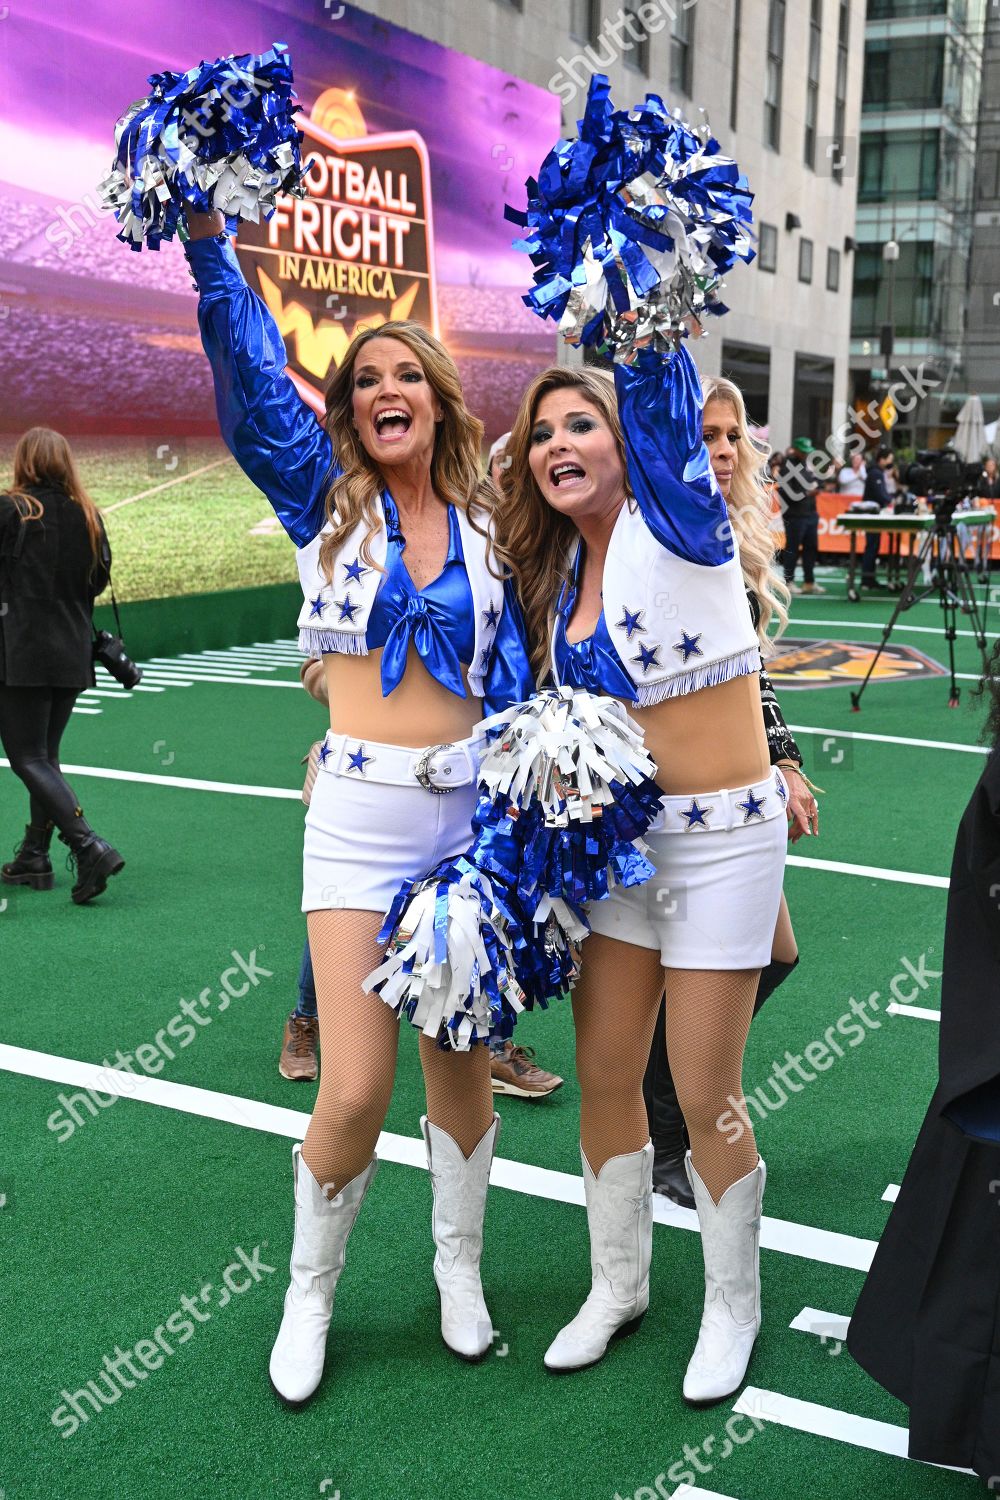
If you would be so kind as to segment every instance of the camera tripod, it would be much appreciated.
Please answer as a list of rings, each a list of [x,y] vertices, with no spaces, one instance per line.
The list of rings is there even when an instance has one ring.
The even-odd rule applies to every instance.
[[[958,707],[960,695],[956,674],[955,649],[959,614],[969,617],[982,662],[984,675],[988,674],[985,626],[975,594],[969,567],[964,556],[952,512],[936,521],[933,529],[926,533],[917,552],[911,557],[907,579],[890,618],[883,628],[882,639],[859,688],[850,693],[852,712],[860,712],[860,701],[900,615],[913,606],[936,594],[944,614],[945,638],[948,643],[950,678],[948,708]],[[922,576],[925,565],[929,566],[931,583],[917,588],[918,573]]]

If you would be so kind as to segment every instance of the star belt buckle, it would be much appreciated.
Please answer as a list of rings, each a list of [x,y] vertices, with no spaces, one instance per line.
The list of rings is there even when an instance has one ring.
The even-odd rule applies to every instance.
[[[423,750],[417,760],[414,767],[414,773],[419,784],[426,790],[436,795],[441,795],[453,792],[455,786],[437,785],[432,782],[430,771],[430,762],[439,751],[446,751],[455,747],[453,741],[430,746]],[[450,774],[450,768],[446,768],[445,774]]]

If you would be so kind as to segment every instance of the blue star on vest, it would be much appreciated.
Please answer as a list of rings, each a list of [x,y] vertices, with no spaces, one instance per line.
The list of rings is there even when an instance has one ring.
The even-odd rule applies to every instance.
[[[692,655],[700,655],[704,654],[698,643],[701,638],[701,632],[693,636],[682,629],[682,638],[680,642],[674,644],[673,649],[681,653],[685,664]]]
[[[678,816],[687,819],[685,832],[697,827],[708,828],[707,817],[714,809],[713,805],[702,807],[698,804],[697,799],[693,797],[690,809],[678,809]]]
[[[489,668],[492,648],[488,646],[481,649],[480,658],[481,671],[485,672]]]
[[[767,798],[763,795],[759,799],[754,796],[752,790],[748,790],[746,799],[736,804],[738,808],[744,811],[744,824],[749,823],[754,817],[763,820],[763,805]]]
[[[645,633],[645,628],[641,621],[644,611],[641,607],[634,612],[629,610],[627,606],[623,606],[623,618],[617,622],[616,628],[625,630],[627,639],[630,641],[634,632]]]
[[[661,664],[658,659],[657,653],[659,648],[655,646],[648,648],[640,644],[639,649],[639,654],[631,658],[631,662],[640,663],[644,673],[652,666],[659,667]]]
[[[363,742],[354,753],[349,753],[347,771],[356,771],[362,775],[366,774],[365,768],[367,763],[373,762],[374,757],[365,755]]]
[[[319,765],[324,765],[332,752],[330,746],[324,740],[318,754]]]
[[[778,780],[776,784],[776,791],[779,798],[783,803],[787,801],[787,791],[783,781]]]
[[[495,630],[498,624],[500,616],[495,604],[491,599],[489,609],[482,611],[486,627]]]
[[[340,611],[339,620],[348,620],[350,623],[354,624],[354,617],[360,606],[352,602],[349,595],[343,600],[337,600],[335,601]]]
[[[360,583],[361,578],[363,574],[367,573],[371,569],[361,565],[359,556],[351,563],[347,563],[343,564],[346,574],[347,580]]]
[[[310,619],[317,616],[321,617],[327,603],[320,595],[308,602],[311,604]]]

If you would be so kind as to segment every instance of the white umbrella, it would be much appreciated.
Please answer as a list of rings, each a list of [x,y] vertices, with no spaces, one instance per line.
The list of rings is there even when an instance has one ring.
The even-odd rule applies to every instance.
[[[982,403],[979,395],[972,395],[964,405],[957,416],[957,426],[952,445],[959,455],[968,463],[977,462],[981,459],[987,444]]]
[[[1000,448],[998,448],[998,428],[1000,428],[1000,418],[987,425],[984,429],[984,435],[989,451],[992,456],[1000,456]]]

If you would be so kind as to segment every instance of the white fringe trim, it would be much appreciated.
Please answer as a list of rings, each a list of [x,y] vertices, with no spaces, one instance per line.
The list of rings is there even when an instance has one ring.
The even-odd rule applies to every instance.
[[[635,706],[641,708],[650,707],[668,699],[683,696],[706,687],[714,686],[760,670],[760,647],[756,645],[749,649],[731,656],[670,677],[658,683],[636,684],[637,696]]]
[[[301,652],[309,656],[317,656],[325,652],[364,655],[369,654],[365,635],[326,629],[301,627],[299,631],[298,645]]]

